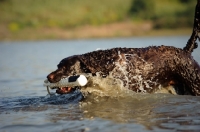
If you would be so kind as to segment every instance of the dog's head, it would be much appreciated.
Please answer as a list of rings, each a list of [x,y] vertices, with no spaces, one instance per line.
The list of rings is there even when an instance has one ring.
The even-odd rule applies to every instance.
[[[63,78],[65,78],[69,76],[77,75],[81,73],[88,73],[90,72],[86,67],[82,61],[80,60],[80,56],[76,55],[77,56],[71,56],[64,59],[57,65],[58,69],[50,73],[47,77],[47,78],[50,83],[54,83],[58,82]],[[67,87],[61,87],[63,88],[58,88],[56,92],[59,94],[63,94],[67,93],[71,91],[71,88]]]
[[[76,73],[81,73],[82,71],[80,61],[78,56],[71,56],[66,58],[62,60],[61,61],[58,65],[57,64],[58,69],[54,71],[47,76],[48,81],[52,83],[55,83],[59,81],[63,78],[68,76],[78,74]]]

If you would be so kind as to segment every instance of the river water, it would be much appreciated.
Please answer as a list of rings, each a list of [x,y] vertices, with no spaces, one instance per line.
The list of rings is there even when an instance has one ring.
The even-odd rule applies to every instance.
[[[172,132],[178,131],[183,132],[200,131],[200,97],[190,96],[183,96],[164,94],[135,94],[124,96],[112,97],[112,95],[104,97],[91,95],[82,102],[79,102],[83,95],[77,90],[67,95],[51,96],[47,95],[46,89],[43,85],[46,75],[55,70],[60,60],[68,56],[76,54],[81,54],[99,49],[106,49],[116,47],[132,47],[136,48],[157,45],[168,45],[181,48],[185,46],[189,36],[176,36],[174,37],[149,37],[127,38],[101,39],[77,40],[63,41],[65,40],[55,41],[0,42],[0,131],[7,132],[19,131],[20,132],[27,131],[31,132],[40,131],[56,132],[60,131],[73,132],[133,132],[131,131],[140,132]],[[194,59],[200,63],[200,47],[193,52]]]

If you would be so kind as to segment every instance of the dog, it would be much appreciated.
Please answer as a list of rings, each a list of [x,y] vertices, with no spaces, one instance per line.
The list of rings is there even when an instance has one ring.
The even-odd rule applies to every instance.
[[[193,32],[186,46],[182,49],[170,46],[151,46],[144,48],[116,48],[105,50],[101,50],[95,51],[80,55],[76,55],[68,57],[62,60],[58,65],[58,69],[51,73],[47,76],[48,82],[55,83],[68,76],[77,75],[84,73],[89,73],[95,76],[99,73],[101,78],[106,78],[107,76],[111,76],[115,79],[121,80],[123,83],[123,87],[127,88],[134,91],[138,93],[154,93],[162,87],[167,89],[169,86],[173,86],[175,93],[181,95],[187,94],[191,95],[200,96],[200,67],[198,63],[194,60],[191,54],[194,49],[198,47],[196,41],[199,37],[198,34],[200,31],[200,0],[198,0],[195,12],[195,16],[194,23]],[[72,88],[66,87],[58,88],[56,92],[59,94],[65,94],[70,92]]]

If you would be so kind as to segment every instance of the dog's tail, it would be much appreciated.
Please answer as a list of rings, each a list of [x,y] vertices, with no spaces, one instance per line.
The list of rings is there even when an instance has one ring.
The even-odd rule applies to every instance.
[[[192,53],[194,49],[195,49],[199,46],[198,45],[196,41],[198,38],[200,42],[200,38],[198,34],[199,32],[200,34],[200,0],[197,0],[197,3],[195,11],[194,23],[193,27],[193,31],[191,36],[186,45],[183,49],[183,50],[187,52]]]

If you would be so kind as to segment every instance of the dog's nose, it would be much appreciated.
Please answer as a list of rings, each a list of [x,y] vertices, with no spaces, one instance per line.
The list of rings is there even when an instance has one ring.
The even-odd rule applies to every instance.
[[[47,77],[47,79],[50,81],[48,82],[53,82],[54,78],[54,75],[53,74],[49,74]]]

